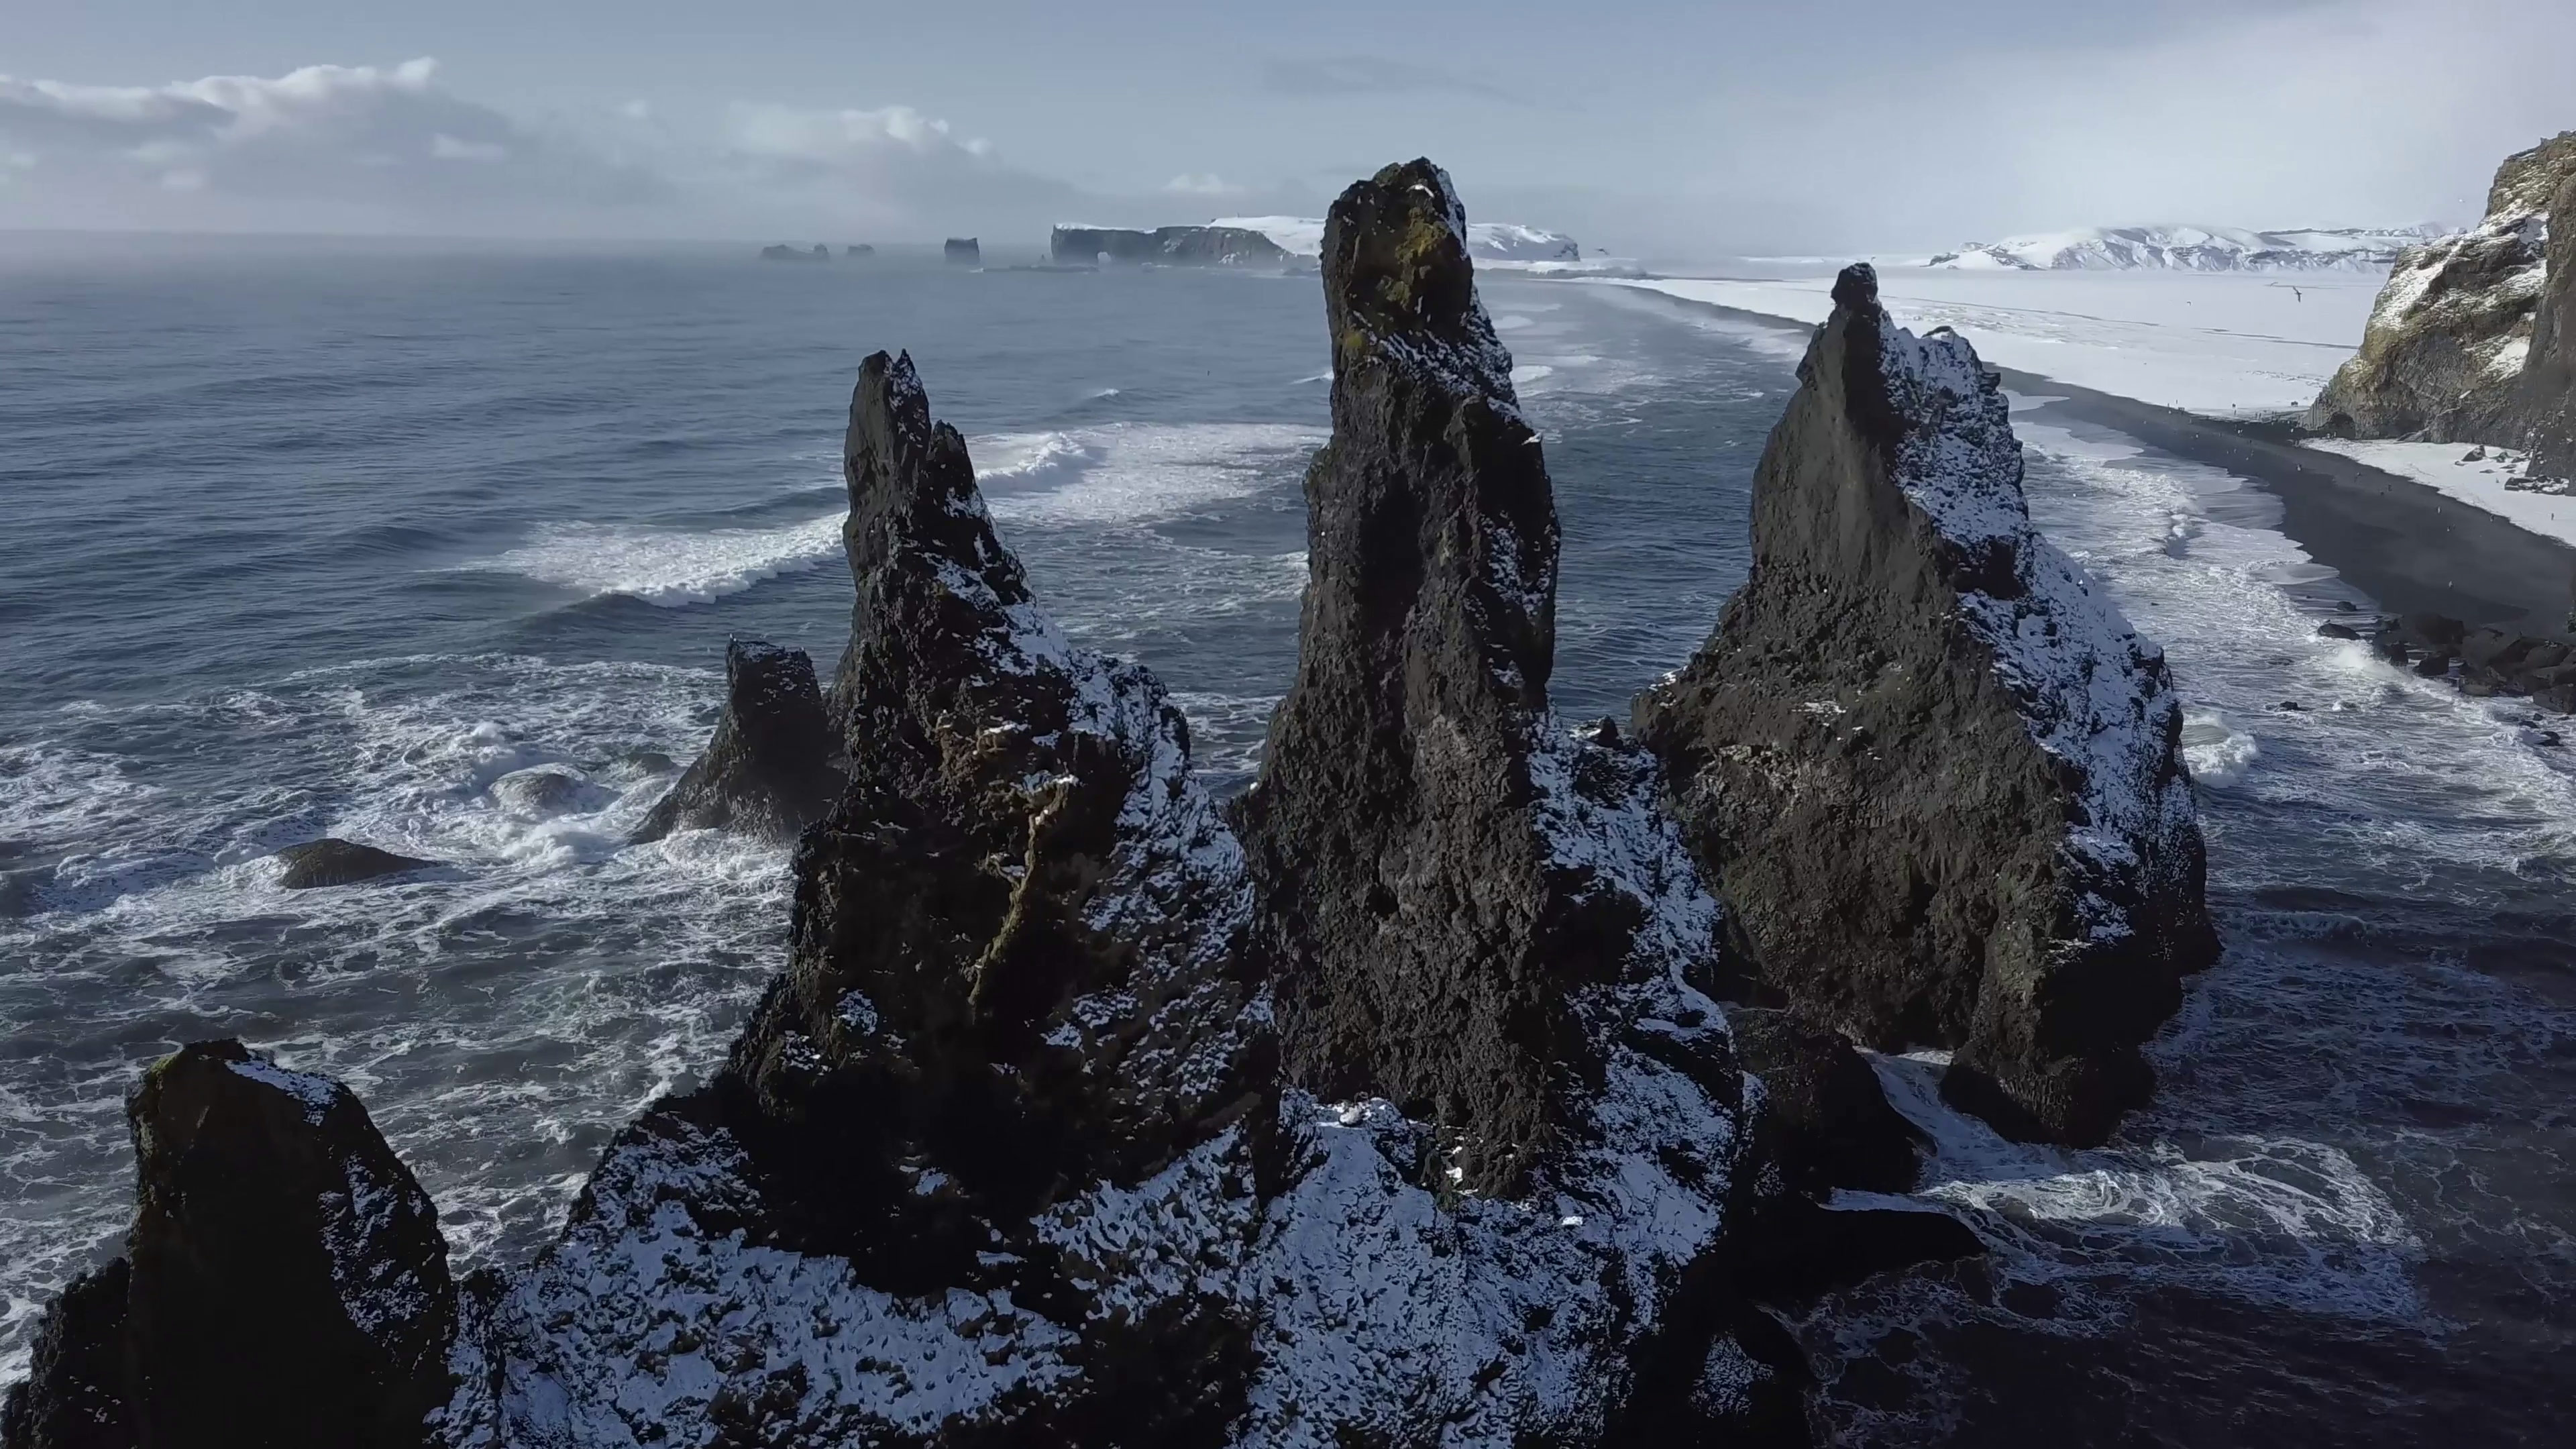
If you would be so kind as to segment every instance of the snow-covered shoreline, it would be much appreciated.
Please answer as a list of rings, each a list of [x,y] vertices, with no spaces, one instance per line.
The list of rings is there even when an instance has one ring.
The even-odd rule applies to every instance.
[[[2576,496],[2510,486],[2522,478],[2522,455],[2464,444],[2318,438],[2305,440],[2306,446],[2348,457],[2367,465],[2432,487],[2450,498],[2499,517],[2520,528],[2576,546]]]
[[[1946,325],[1970,337],[1988,362],[2093,390],[2212,417],[2237,418],[2276,415],[2304,409],[2357,346],[2382,277],[2360,270],[2288,278],[2242,273],[2144,272],[1982,272],[1888,266],[1880,272],[1882,302],[1900,324],[1919,332]],[[1762,279],[1681,278],[1599,279],[1686,300],[1815,325],[1831,312],[1830,274]]]

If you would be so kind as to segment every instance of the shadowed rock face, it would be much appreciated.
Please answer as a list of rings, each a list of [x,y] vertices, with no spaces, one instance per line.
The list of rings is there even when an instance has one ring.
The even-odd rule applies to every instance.
[[[1200,225],[1162,227],[1153,231],[1059,226],[1050,235],[1050,256],[1058,264],[1089,264],[1104,257],[1114,262],[1196,266],[1285,265],[1294,258],[1263,233],[1239,228]]]
[[[638,843],[661,839],[676,829],[726,828],[778,842],[792,842],[837,799],[846,781],[832,762],[838,751],[811,660],[804,653],[755,640],[733,640],[726,649],[727,703],[706,751],[654,807],[632,838]]]
[[[2179,745],[2180,712],[2160,657],[2028,523],[2005,401],[1966,343],[1942,331],[1920,340],[1889,323],[1867,266],[1847,269],[1755,476],[1754,569],[1691,664],[1637,701],[1636,731],[1665,761],[1674,807],[1755,955],[1760,976],[1804,1017],[1886,1050],[1916,1044],[1956,1048],[1949,1093],[2015,1135],[2097,1142],[2152,1086],[2138,1046],[2179,1003],[2181,975],[2212,960],[2216,946],[2202,902],[2203,853]]]
[[[2544,287],[2536,312],[2531,355],[2525,367],[2519,408],[2526,435],[2521,441],[2533,452],[2533,474],[2560,479],[2576,479],[2576,164],[2572,164],[2550,207]]]
[[[2526,361],[2533,353],[2535,311],[2543,289],[2545,220],[2553,197],[2576,170],[2576,131],[2507,158],[2497,173],[2480,226],[2403,251],[2373,309],[2360,349],[2336,374],[2306,415],[2308,428],[2338,436],[2521,445],[2526,406],[2518,403]]]
[[[1419,162],[1385,170],[1345,192],[1328,219],[1322,265],[1334,358],[1333,437],[1308,472],[1309,564],[1297,675],[1271,726],[1260,778],[1241,815],[1288,969],[1279,986],[1292,1076],[1327,1098],[1382,1094],[1455,1135],[1467,1187],[1509,1191],[1557,1134],[1549,1094],[1590,1069],[1560,1002],[1573,984],[1606,978],[1625,953],[1624,922],[1591,920],[1569,897],[1534,816],[1533,731],[1542,727],[1552,655],[1558,530],[1539,440],[1518,411],[1506,355],[1475,295],[1458,206],[1438,169]]]
[[[456,1307],[434,1205],[387,1146],[353,1094],[332,1079],[285,1071],[229,1040],[191,1045],[149,1070],[127,1106],[138,1164],[138,1204],[124,1259],[80,1280],[58,1301],[41,1336],[35,1376],[12,1392],[2,1423],[12,1449],[82,1445],[176,1446],[252,1442],[285,1446],[409,1445],[428,1442],[424,1416],[448,1402]]]

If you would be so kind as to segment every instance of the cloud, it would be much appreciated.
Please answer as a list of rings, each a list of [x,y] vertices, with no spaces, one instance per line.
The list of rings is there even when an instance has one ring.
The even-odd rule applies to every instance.
[[[1042,238],[1051,221],[1082,196],[1074,186],[1009,165],[987,140],[962,136],[948,123],[901,104],[872,109],[815,110],[745,102],[730,108],[712,187],[728,194],[740,215],[780,218],[776,225],[828,226],[848,235],[903,238],[988,233]]]
[[[1426,93],[1463,95],[1514,106],[1533,105],[1532,99],[1495,84],[1422,65],[1367,56],[1341,56],[1300,59],[1273,59],[1263,66],[1263,87],[1275,94],[1300,97],[1337,97]]]
[[[220,76],[153,87],[94,86],[0,77],[0,150],[27,158],[12,194],[73,224],[400,228],[541,217],[569,206],[614,207],[652,201],[664,194],[656,176],[538,131],[440,87],[436,61],[423,57],[389,67],[317,65],[276,77]]]

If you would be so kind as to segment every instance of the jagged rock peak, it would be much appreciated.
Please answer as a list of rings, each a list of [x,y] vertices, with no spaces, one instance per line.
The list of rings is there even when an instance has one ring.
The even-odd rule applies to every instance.
[[[1335,340],[1334,433],[1306,477],[1310,568],[1296,677],[1273,721],[1260,779],[1242,814],[1281,939],[1291,1072],[1330,1099],[1382,1094],[1458,1136],[1464,1182],[1481,1191],[1513,1185],[1552,1141],[1551,1083],[1582,1056],[1559,999],[1580,973],[1608,969],[1560,947],[1566,912],[1533,807],[1532,756],[1544,732],[1559,534],[1541,448],[1510,393],[1510,365],[1475,294],[1463,212],[1440,169],[1419,161],[1386,168],[1345,191],[1327,218],[1323,267],[1328,325]]]
[[[193,1044],[149,1068],[127,1105],[137,1162],[137,1210],[123,1258],[67,1288],[40,1332],[35,1376],[12,1389],[0,1427],[11,1449],[238,1443],[252,1424],[258,1442],[283,1446],[413,1445],[431,1442],[430,1416],[449,1403],[456,1303],[434,1204],[385,1143],[354,1094],[330,1078],[287,1070],[229,1040]]]
[[[1327,314],[1338,375],[1372,363],[1424,373],[1450,391],[1480,399],[1488,407],[1517,414],[1511,362],[1475,292],[1464,209],[1446,172],[1425,159],[1392,165],[1346,190],[1327,216],[1322,258]]]
[[[2179,977],[2212,959],[2216,947],[2202,899],[2203,850],[2179,742],[2180,710],[2161,655],[2029,521],[2006,400],[1967,342],[1943,329],[1922,338],[1895,326],[1878,304],[1873,270],[1847,268],[1755,476],[1753,571],[1694,660],[1637,701],[1636,731],[1664,760],[1675,810],[1751,945],[1760,975],[1804,1017],[1884,1049],[1923,1044],[1956,1049],[1945,1090],[2015,1135],[2097,1142],[2152,1086],[2138,1047],[2179,1002]]]
[[[2505,159],[2491,185],[2487,212],[2477,227],[2402,251],[2374,305],[2359,350],[2338,371],[2305,416],[2307,428],[2339,436],[2523,446],[2531,409],[2524,373],[2534,354],[2535,315],[2548,273],[2548,213],[2552,199],[2576,172],[2576,132],[2568,132]]]
[[[811,658],[804,653],[757,640],[734,639],[726,647],[727,704],[705,752],[653,808],[633,838],[639,843],[660,839],[676,829],[728,828],[779,842],[792,842],[836,800],[846,781],[833,762],[839,753]]]

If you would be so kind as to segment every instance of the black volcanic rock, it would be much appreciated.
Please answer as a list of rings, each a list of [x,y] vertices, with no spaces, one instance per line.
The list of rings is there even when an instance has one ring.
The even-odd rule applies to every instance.
[[[1730,1006],[1728,1022],[1741,1060],[1764,1083],[1763,1110],[1756,1128],[1771,1139],[1763,1159],[1776,1166],[1790,1190],[1821,1199],[1838,1188],[1893,1194],[1911,1191],[1919,1174],[1920,1133],[1889,1103],[1874,1071],[1848,1041],[1837,1034],[1808,1029],[1783,1010]]]
[[[1453,1445],[1606,1444],[1631,1422],[1795,1443],[1797,1348],[1731,1288],[1748,1093],[1717,1006],[1683,981],[1712,962],[1718,911],[1669,821],[1651,756],[1577,739],[1541,708],[1548,549],[1518,544],[1512,566],[1529,570],[1508,646],[1479,637],[1439,667],[1528,667],[1522,679],[1428,679],[1452,713],[1311,715],[1297,748],[1345,756],[1430,754],[1483,740],[1483,763],[1406,802],[1425,839],[1460,843],[1442,890],[1481,894],[1504,925],[1458,935],[1462,950],[1520,941],[1507,913],[1530,908],[1579,969],[1535,982],[1556,960],[1389,960],[1468,993],[1447,1018],[1537,1076],[1543,1152],[1501,1148],[1472,1117],[1410,1118],[1369,1082],[1403,1067],[1384,1057],[1324,1095],[1281,1080],[1271,1023],[1273,971],[1304,972],[1256,922],[1315,915],[1303,881],[1273,873],[1263,907],[1235,836],[1188,771],[1186,725],[1145,671],[1073,648],[1050,625],[981,508],[962,439],[934,423],[908,362],[877,356],[861,372],[846,453],[858,608],[830,705],[849,752],[852,788],[800,846],[791,959],[710,1088],[659,1104],[609,1148],[559,1243],[491,1308],[489,1397],[506,1434],[670,1445],[1416,1443],[1430,1424]],[[1551,503],[1493,347],[1475,373],[1445,371],[1458,330],[1484,338],[1445,176],[1419,163],[1352,188],[1333,224],[1345,258],[1415,253],[1415,287],[1335,304],[1335,323],[1376,329],[1346,349],[1337,454],[1394,468],[1374,488],[1462,513],[1384,538],[1360,589],[1440,570],[1481,515],[1479,477],[1513,483],[1530,537],[1552,544]],[[1507,598],[1462,579],[1418,592],[1482,612]],[[1309,628],[1307,679],[1327,679],[1341,636]],[[1448,441],[1505,438],[1522,452],[1462,460]],[[1346,583],[1329,549],[1313,559],[1317,595]],[[1503,1088],[1476,1066],[1451,1106]],[[1379,802],[1348,798],[1338,818],[1365,831]],[[1527,1187],[1514,1201],[1482,1189],[1501,1169]],[[1310,993],[1308,1023],[1348,1019]],[[1470,865],[1518,871],[1490,891]],[[1539,1022],[1479,1020],[1516,1005]]]
[[[352,884],[431,866],[437,862],[408,857],[366,845],[328,837],[282,849],[274,854],[285,865],[280,883],[286,889],[305,889]]]
[[[2543,287],[2536,308],[2531,350],[2524,367],[2517,409],[2523,444],[2532,454],[2530,472],[2537,477],[2576,481],[2576,165],[2571,165],[2549,208]]]
[[[735,639],[728,644],[726,655],[727,698],[724,711],[704,753],[656,804],[631,839],[637,842],[659,840],[676,829],[725,828],[780,842],[792,842],[836,801],[847,782],[833,763],[839,752],[812,662],[805,653],[756,640]]]
[[[2576,131],[2506,158],[2493,182],[2480,226],[2403,251],[2376,301],[2358,353],[2341,367],[2306,414],[2308,428],[2337,436],[2521,445],[2530,415],[2523,375],[2535,341],[2535,315],[2543,288],[2547,219],[2552,199],[2576,172]]]
[[[1444,177],[1424,163],[1387,170],[1346,192],[1327,223],[1322,266],[1334,358],[1333,435],[1306,477],[1311,581],[1304,598],[1298,672],[1272,723],[1260,777],[1240,816],[1288,971],[1279,986],[1291,1076],[1327,1098],[1382,1094],[1451,1135],[1466,1188],[1510,1192],[1554,1143],[1559,1125],[1550,1094],[1595,1069],[1562,1003],[1574,987],[1617,975],[1634,922],[1589,911],[1554,858],[1537,813],[1536,769],[1552,659],[1558,527],[1539,440],[1517,409],[1507,356],[1476,297],[1460,218]]]
[[[1847,268],[1755,476],[1753,571],[1694,660],[1636,702],[1635,732],[1665,760],[1674,807],[1751,947],[1760,977],[1806,1018],[1882,1048],[1929,1044],[1956,1049],[1944,1091],[2015,1135],[2094,1143],[2152,1087],[2139,1045],[2180,1002],[2180,978],[2213,960],[2216,944],[2202,900],[2203,850],[2179,745],[2180,709],[2157,649],[2139,638],[2064,556],[2031,529],[2021,491],[2021,457],[1997,383],[1962,339],[1942,331],[1920,340],[1887,320],[1869,267]]]
[[[283,1070],[231,1041],[194,1044],[152,1066],[127,1105],[138,1165],[137,1211],[123,1259],[74,1283],[48,1312],[33,1377],[13,1390],[1,1422],[11,1449],[84,1445],[404,1446],[432,1443],[428,1416],[449,1402],[456,1306],[434,1204],[386,1145],[356,1097],[332,1079]]]

